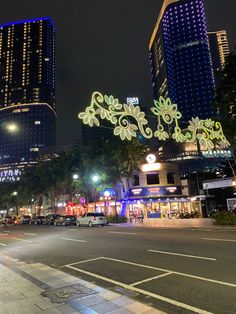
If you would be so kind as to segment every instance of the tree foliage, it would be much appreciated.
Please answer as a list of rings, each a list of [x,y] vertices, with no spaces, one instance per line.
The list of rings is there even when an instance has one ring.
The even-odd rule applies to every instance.
[[[219,119],[222,124],[225,135],[232,145],[236,144],[236,50],[230,54],[227,60],[225,67],[220,76],[220,85],[216,93],[216,102],[215,104],[217,108]]]

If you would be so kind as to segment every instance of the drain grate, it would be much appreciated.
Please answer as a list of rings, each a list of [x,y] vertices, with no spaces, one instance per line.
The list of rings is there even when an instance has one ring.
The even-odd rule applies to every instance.
[[[67,301],[92,295],[97,293],[97,292],[91,289],[86,287],[79,284],[74,284],[76,285],[72,285],[64,287],[51,290],[48,290],[41,293],[41,295],[50,299],[52,303],[58,303],[58,304],[67,302]]]

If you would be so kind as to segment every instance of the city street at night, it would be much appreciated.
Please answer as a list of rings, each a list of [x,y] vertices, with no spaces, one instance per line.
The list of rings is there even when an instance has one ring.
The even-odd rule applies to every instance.
[[[139,226],[112,225],[104,227],[63,227],[31,225],[15,225],[1,230],[0,236],[1,264],[13,270],[17,266],[12,263],[5,263],[9,257],[32,267],[39,263],[61,271],[133,299],[166,313],[236,313],[235,299],[236,285],[236,274],[235,270],[236,258],[235,254],[236,244],[236,229],[232,227],[190,228],[182,229],[150,228]]]

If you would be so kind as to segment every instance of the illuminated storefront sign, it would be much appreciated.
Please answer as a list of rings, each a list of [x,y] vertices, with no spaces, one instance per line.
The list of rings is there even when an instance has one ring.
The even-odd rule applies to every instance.
[[[0,182],[9,181],[18,181],[20,178],[21,174],[21,170],[19,169],[2,169],[4,170],[0,170]]]
[[[147,163],[149,164],[144,164],[141,166],[141,170],[142,172],[146,172],[157,171],[161,169],[161,164],[159,163]]]
[[[172,186],[174,187],[166,186],[154,186],[152,187],[146,187],[129,189],[127,192],[126,197],[133,197],[137,196],[142,197],[148,197],[167,196],[178,195],[182,195],[182,190],[181,186]]]
[[[127,104],[139,105],[139,98],[137,97],[128,97],[127,100]]]

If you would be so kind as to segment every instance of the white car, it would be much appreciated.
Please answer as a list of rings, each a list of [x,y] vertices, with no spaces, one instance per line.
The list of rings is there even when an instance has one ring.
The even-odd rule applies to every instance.
[[[108,224],[106,216],[102,213],[95,212],[91,212],[83,215],[77,219],[77,226],[81,226],[83,225],[87,226],[92,227],[96,225],[99,225],[104,226]]]

